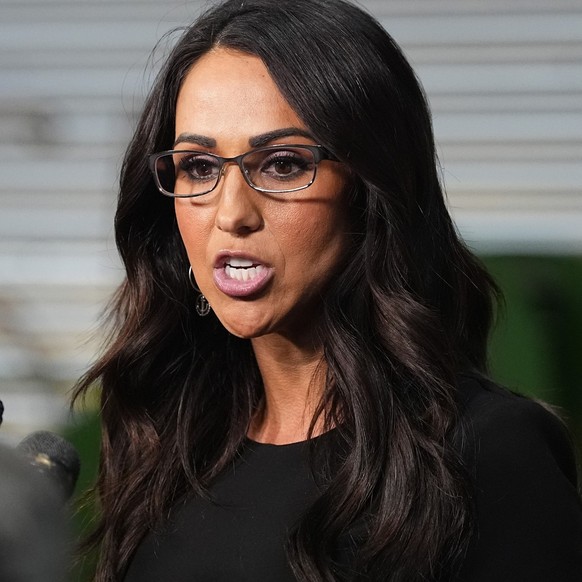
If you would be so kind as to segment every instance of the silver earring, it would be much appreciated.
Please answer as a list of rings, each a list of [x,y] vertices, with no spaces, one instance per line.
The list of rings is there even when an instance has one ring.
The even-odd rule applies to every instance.
[[[195,307],[197,313],[201,318],[206,316],[211,312],[211,308],[207,300],[195,283],[192,267],[189,267],[188,276],[189,280],[192,286],[198,294]]]

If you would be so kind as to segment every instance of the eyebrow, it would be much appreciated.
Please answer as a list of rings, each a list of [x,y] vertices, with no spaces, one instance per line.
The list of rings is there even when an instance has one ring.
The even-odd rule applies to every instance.
[[[197,134],[189,133],[181,133],[176,139],[173,147],[181,143],[190,143],[199,145],[206,148],[212,148],[216,147],[216,140],[212,138],[205,136]]]
[[[266,145],[275,140],[280,138],[293,136],[304,137],[316,141],[310,132],[300,128],[294,127],[287,127],[268,132],[249,138],[249,145],[254,148],[261,147]],[[215,148],[217,144],[216,140],[210,137],[198,134],[190,133],[182,133],[176,139],[174,143],[174,147],[181,143],[192,143],[207,148]]]
[[[262,134],[249,138],[249,143],[251,147],[261,147],[266,145],[276,139],[285,137],[296,136],[305,137],[314,141],[315,141],[313,135],[309,132],[300,128],[294,127],[284,128],[278,129]]]

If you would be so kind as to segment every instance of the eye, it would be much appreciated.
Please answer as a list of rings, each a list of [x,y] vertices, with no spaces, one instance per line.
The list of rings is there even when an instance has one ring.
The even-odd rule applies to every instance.
[[[313,172],[313,158],[309,150],[275,150],[267,154],[260,167],[261,174],[270,179],[285,181],[294,180],[308,172]]]
[[[220,172],[220,164],[218,160],[209,154],[204,154],[184,153],[175,161],[176,175],[176,180],[207,181],[212,180],[216,180]]]

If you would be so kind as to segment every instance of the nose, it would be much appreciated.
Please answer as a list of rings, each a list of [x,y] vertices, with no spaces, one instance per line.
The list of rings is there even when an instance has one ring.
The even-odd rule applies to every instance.
[[[260,229],[262,222],[262,217],[259,206],[258,193],[247,184],[242,174],[242,170],[235,163],[225,164],[222,170],[223,174],[217,187],[219,196],[215,219],[216,226],[219,230],[240,236]]]

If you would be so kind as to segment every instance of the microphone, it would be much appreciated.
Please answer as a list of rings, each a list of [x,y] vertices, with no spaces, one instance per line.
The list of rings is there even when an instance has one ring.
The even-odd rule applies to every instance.
[[[18,444],[16,448],[37,472],[47,476],[59,492],[64,502],[70,498],[74,490],[80,472],[80,461],[78,453],[73,445],[63,438],[56,434],[48,431],[37,431],[27,436]]]
[[[72,446],[60,437],[51,433],[32,433],[18,445],[17,450],[0,445],[0,581],[5,582],[61,582],[67,578],[70,540],[68,507],[63,503],[73,490],[79,468],[78,455]]]

